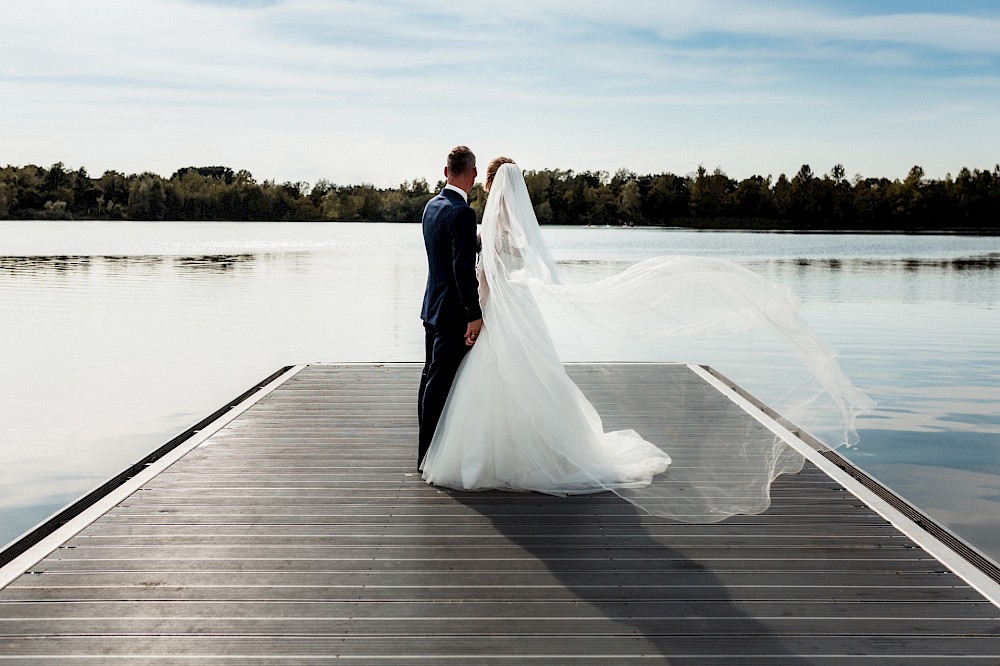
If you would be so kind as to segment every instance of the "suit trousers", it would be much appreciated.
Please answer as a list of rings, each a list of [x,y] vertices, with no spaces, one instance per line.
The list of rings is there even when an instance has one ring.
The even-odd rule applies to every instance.
[[[418,397],[418,418],[419,428],[418,451],[418,465],[422,462],[428,450],[449,393],[460,364],[470,348],[465,343],[465,328],[443,331],[432,325],[425,322],[425,364],[422,372]]]

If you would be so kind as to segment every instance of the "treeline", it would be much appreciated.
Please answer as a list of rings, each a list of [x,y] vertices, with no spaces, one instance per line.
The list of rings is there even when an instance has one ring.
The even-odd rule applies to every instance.
[[[1000,164],[991,171],[963,168],[954,178],[949,175],[940,180],[926,178],[922,167],[914,166],[905,180],[856,176],[849,180],[840,164],[821,176],[804,164],[793,177],[753,176],[737,181],[718,169],[710,172],[701,167],[694,175],[639,175],[622,169],[616,173],[543,170],[525,172],[525,179],[541,224],[583,225],[672,226],[699,228],[747,228],[792,230],[935,230],[976,231],[1000,229]],[[258,181],[247,171],[218,166],[181,168],[167,179],[152,173],[125,175],[114,170],[92,179],[83,167],[75,171],[58,162],[47,169],[33,165],[0,169],[0,219],[201,220],[297,221],[367,221],[418,222],[426,201],[444,185],[439,181],[432,192],[426,180],[420,179],[387,189],[366,185],[337,185],[322,179],[318,183]],[[478,184],[472,192],[471,202],[481,213],[487,195]]]

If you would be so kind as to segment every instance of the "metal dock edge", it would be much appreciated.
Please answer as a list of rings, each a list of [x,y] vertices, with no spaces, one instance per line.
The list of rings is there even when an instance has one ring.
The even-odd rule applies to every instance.
[[[692,370],[700,374],[790,445],[908,536],[928,551],[1000,608],[1000,566],[973,546],[846,459],[785,419],[717,371],[707,366],[691,366]]]
[[[284,366],[214,412],[177,435],[99,486],[85,494],[22,535],[0,550],[0,589],[108,510],[137,489],[147,480],[157,474],[233,420],[276,388],[307,366]]]

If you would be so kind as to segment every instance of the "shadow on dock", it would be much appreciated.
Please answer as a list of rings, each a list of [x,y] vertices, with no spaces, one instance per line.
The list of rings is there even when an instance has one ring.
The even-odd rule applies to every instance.
[[[779,635],[730,601],[726,584],[707,568],[670,545],[665,537],[651,535],[648,526],[661,522],[676,528],[682,524],[649,516],[611,493],[563,498],[517,493],[473,493],[449,491],[450,497],[488,519],[496,531],[546,568],[569,592],[609,622],[621,626],[623,635],[642,636],[664,658],[681,653],[690,656],[691,646],[684,638],[703,640],[707,636],[717,636],[726,643],[725,653],[782,657],[782,663],[809,663],[788,659],[796,653],[787,649]],[[517,509],[527,503],[545,509],[541,515],[532,516]]]

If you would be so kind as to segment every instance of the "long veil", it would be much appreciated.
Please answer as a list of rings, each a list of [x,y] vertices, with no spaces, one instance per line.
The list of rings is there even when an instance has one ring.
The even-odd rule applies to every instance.
[[[771,283],[751,271],[724,260],[684,256],[655,258],[639,263],[614,276],[582,284],[564,284],[540,230],[519,166],[504,163],[495,175],[483,215],[480,269],[488,289],[491,342],[515,354],[553,345],[562,360],[649,361],[650,350],[674,356],[671,360],[710,365],[759,397],[780,414],[833,448],[854,442],[854,419],[875,405],[842,372],[834,356],[798,314],[800,301],[788,288]],[[757,513],[769,507],[769,485],[778,475],[801,470],[803,457],[763,427],[732,436],[730,440],[672,449],[670,441],[654,442],[673,458],[669,469],[641,487],[611,483],[606,487],[649,512],[689,522],[713,522],[736,514]],[[763,353],[781,375],[780,385],[757,383],[755,360]],[[602,427],[595,411],[589,415],[595,428]],[[533,368],[536,378],[552,370]],[[643,358],[629,357],[637,349]],[[530,355],[533,363],[546,363]]]

